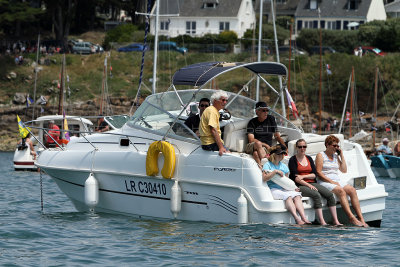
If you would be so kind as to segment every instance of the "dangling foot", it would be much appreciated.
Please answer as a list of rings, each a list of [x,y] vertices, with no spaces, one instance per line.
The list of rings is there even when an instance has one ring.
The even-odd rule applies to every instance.
[[[363,227],[368,228],[369,226],[366,222],[362,220],[361,222],[363,225]]]
[[[355,225],[358,226],[362,227],[363,225],[363,223],[358,220],[354,215],[353,217],[349,219],[350,223]]]
[[[300,219],[302,218],[298,217],[296,218],[295,219],[297,224],[299,225],[303,225],[306,223],[302,220]]]
[[[344,225],[339,222],[340,221],[335,221],[334,223],[333,221],[334,226],[342,226]]]

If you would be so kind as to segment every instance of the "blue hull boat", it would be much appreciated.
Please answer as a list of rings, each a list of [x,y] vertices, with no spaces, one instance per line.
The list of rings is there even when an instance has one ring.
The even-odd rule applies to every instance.
[[[379,176],[395,178],[400,178],[400,157],[398,157],[391,155],[377,155],[379,156],[375,156],[371,157],[371,166],[375,176]]]

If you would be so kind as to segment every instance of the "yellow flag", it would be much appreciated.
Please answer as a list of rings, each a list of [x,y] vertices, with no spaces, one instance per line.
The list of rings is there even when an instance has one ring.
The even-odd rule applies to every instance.
[[[25,127],[18,115],[17,116],[18,125],[19,129],[19,133],[21,138],[25,138],[29,133],[28,129],[30,130],[29,128]]]

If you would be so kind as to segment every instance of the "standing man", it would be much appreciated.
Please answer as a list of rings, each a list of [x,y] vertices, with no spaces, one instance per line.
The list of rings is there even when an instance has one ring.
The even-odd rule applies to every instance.
[[[228,96],[226,92],[220,90],[212,94],[211,99],[212,105],[205,109],[200,119],[199,129],[201,142],[202,144],[202,149],[210,151],[219,151],[219,156],[223,156],[221,155],[230,151],[226,148],[225,149],[223,141],[221,138],[221,133],[219,121],[220,115],[219,110],[224,108],[228,100]]]
[[[207,98],[202,98],[199,103],[199,113],[195,115],[193,115],[187,118],[185,122],[184,122],[186,126],[188,126],[199,138],[200,136],[199,128],[200,120],[200,119],[205,109],[210,106],[210,100]]]
[[[59,127],[55,124],[54,120],[50,120],[48,124],[48,129],[49,129],[47,137],[47,141],[48,147],[55,147],[57,146],[54,140],[58,143],[59,143],[60,135],[60,131]]]
[[[261,169],[262,167],[261,160],[266,157],[268,149],[272,146],[272,137],[274,136],[276,140],[280,143],[282,147],[286,150],[287,148],[284,141],[281,137],[279,132],[277,132],[277,125],[274,116],[268,114],[269,110],[268,105],[264,102],[261,101],[256,103],[255,110],[257,116],[249,121],[247,128],[248,143],[246,147],[246,153],[252,155]]]

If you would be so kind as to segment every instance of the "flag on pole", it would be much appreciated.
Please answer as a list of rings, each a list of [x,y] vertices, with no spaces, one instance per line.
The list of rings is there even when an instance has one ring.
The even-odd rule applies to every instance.
[[[65,115],[65,111],[63,111],[63,127],[65,131],[64,134],[65,132],[64,137],[64,139],[69,141],[70,139],[70,135],[68,131],[69,129],[68,130],[68,125],[67,120]]]
[[[294,117],[297,118],[298,118],[299,114],[296,107],[295,103],[292,98],[289,92],[286,87],[286,90],[285,88],[288,104],[289,108],[291,109]]]
[[[34,101],[33,99],[28,96],[30,95],[27,95],[26,101],[27,109],[31,103],[32,105]]]
[[[29,131],[30,129],[24,125],[19,116],[17,114],[17,120],[19,129],[19,133],[21,138],[25,138],[29,133]]]

